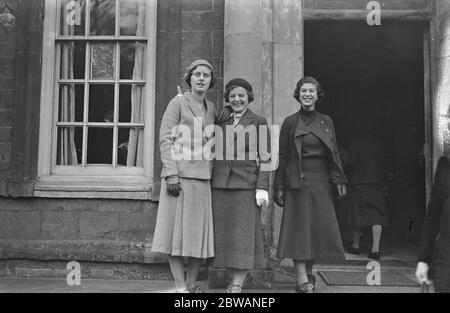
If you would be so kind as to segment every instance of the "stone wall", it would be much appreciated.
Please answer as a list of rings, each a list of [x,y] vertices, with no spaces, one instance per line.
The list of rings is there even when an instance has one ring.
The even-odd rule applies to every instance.
[[[165,258],[151,252],[151,247],[157,212],[157,203],[146,201],[119,200],[51,199],[14,199],[0,198],[0,259],[68,260],[106,262],[142,263],[165,262]]]
[[[217,107],[222,107],[223,101],[223,82],[224,30],[224,0],[182,0],[181,27],[182,31],[181,46],[181,62],[182,74],[181,81],[184,81],[184,76],[186,69],[192,61],[198,58],[203,58],[209,60],[214,68],[217,80],[217,84],[208,94],[208,99],[216,103]],[[187,85],[183,83],[183,90],[189,89]]]
[[[11,159],[12,137],[15,95],[16,81],[16,51],[17,27],[11,31],[7,31],[4,27],[0,26],[0,195],[7,195],[7,179],[11,174]],[[18,1],[8,1],[8,5],[15,14],[17,11]],[[4,1],[0,1],[0,8],[4,6]]]

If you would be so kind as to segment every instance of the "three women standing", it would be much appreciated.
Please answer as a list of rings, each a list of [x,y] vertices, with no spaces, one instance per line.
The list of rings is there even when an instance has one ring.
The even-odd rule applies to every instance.
[[[278,258],[293,258],[296,274],[297,284],[296,291],[302,293],[314,292],[315,286],[315,278],[312,274],[313,265],[315,261],[333,261],[346,260],[336,216],[334,205],[334,185],[340,197],[345,196],[347,181],[343,170],[333,123],[330,117],[316,111],[316,104],[323,95],[323,90],[320,84],[312,77],[304,77],[298,82],[293,97],[301,104],[300,111],[286,118],[281,128],[279,146],[279,165],[275,174],[274,187],[274,200],[279,206],[284,207],[278,249]]]

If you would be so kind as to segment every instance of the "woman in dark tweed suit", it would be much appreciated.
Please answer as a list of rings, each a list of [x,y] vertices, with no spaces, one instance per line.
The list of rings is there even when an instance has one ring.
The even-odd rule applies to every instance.
[[[220,125],[222,138],[216,132],[216,157],[212,179],[212,192],[215,256],[214,267],[226,268],[230,281],[226,292],[235,293],[240,292],[248,270],[265,268],[264,249],[261,228],[261,216],[267,222],[268,210],[268,193],[270,172],[263,170],[262,165],[270,163],[270,143],[266,119],[252,112],[248,107],[249,103],[253,101],[253,94],[251,85],[245,79],[233,79],[226,85],[225,100],[233,110],[232,117]]]
[[[275,175],[274,188],[274,201],[280,206],[284,207],[278,248],[278,258],[293,258],[296,271],[297,284],[296,291],[302,293],[314,292],[315,277],[311,274],[314,261],[328,261],[345,260],[345,257],[333,201],[336,187],[340,197],[346,195],[346,185],[347,181],[343,170],[333,123],[330,117],[316,111],[316,104],[323,94],[321,86],[314,78],[306,77],[297,82],[294,98],[301,104],[300,111],[286,118],[281,128],[279,144],[279,165]]]

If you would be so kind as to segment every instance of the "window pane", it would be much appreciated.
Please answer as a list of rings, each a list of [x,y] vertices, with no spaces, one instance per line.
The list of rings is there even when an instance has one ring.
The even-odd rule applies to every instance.
[[[86,0],[75,0],[77,1],[69,0],[61,0],[61,5],[60,10],[61,14],[60,21],[60,36],[84,36],[85,34],[86,4]]]
[[[79,42],[71,42],[69,43],[64,43],[60,44],[60,52],[61,56],[60,65],[60,79],[85,79],[85,74],[86,44]]]
[[[144,71],[146,67],[145,52],[145,44],[137,43],[130,43],[128,44],[121,44],[120,47],[121,54],[120,59],[120,79],[135,80],[144,80]]]
[[[118,134],[118,165],[133,167],[143,167],[143,150],[144,128],[120,128]]]
[[[120,0],[120,35],[125,36],[145,36],[145,26],[146,4],[145,0]]]
[[[112,158],[113,136],[113,128],[98,128],[88,127],[88,137],[87,160],[88,164],[112,164]]]
[[[88,122],[105,122],[109,123],[113,122],[114,110],[114,85],[89,85],[89,113]]]
[[[58,127],[57,152],[57,158],[56,165],[72,166],[81,165],[82,163],[82,151],[83,127]]]
[[[91,79],[114,79],[115,75],[115,44],[109,43],[100,43],[98,44],[93,44],[91,47]]]
[[[115,0],[91,0],[90,23],[90,34],[95,36],[108,35],[112,36],[115,35]]]
[[[144,90],[143,86],[133,85],[121,85],[119,91],[119,123],[144,123],[145,105],[144,96]]]
[[[83,122],[84,102],[84,85],[76,84],[65,84],[60,85],[59,102],[58,122]]]

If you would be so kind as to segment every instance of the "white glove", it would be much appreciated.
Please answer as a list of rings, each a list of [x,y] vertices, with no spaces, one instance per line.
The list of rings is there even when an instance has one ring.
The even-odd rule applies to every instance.
[[[269,196],[267,191],[266,190],[258,189],[256,191],[256,200],[257,206],[261,206],[260,207],[264,205],[268,205],[269,200]]]
[[[427,263],[422,262],[418,262],[416,270],[415,275],[417,279],[420,284],[424,283],[427,284],[431,284],[430,280],[428,278],[428,274],[429,268]]]

